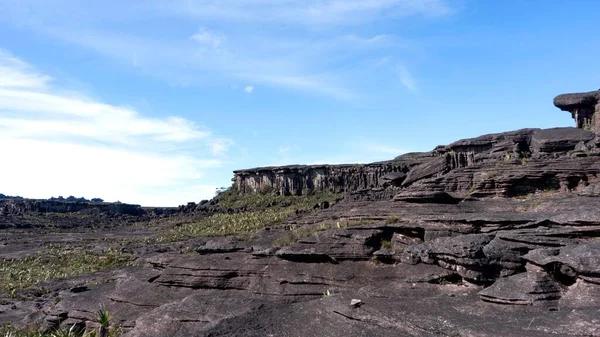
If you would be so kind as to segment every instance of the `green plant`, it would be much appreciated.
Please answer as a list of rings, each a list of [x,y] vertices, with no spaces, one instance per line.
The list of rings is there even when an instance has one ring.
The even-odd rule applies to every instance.
[[[273,242],[273,246],[277,247],[281,247],[290,245],[295,243],[299,240],[303,238],[307,237],[315,233],[319,229],[316,227],[305,227],[291,230],[289,234],[278,238]]]
[[[159,238],[158,242],[167,242],[183,240],[194,237],[205,236],[248,235],[262,228],[279,224],[298,212],[309,210],[321,202],[334,200],[335,195],[327,192],[321,192],[308,196],[284,196],[269,194],[252,194],[240,195],[231,188],[219,194],[215,199],[220,206],[235,209],[248,209],[244,212],[223,214],[217,214],[191,222],[174,224],[175,228]],[[290,225],[290,230],[294,230],[296,225]]]
[[[214,236],[237,235],[254,232],[259,229],[277,224],[282,222],[295,212],[287,209],[267,209],[262,211],[256,211],[240,213],[224,214],[215,214],[209,217],[190,223],[179,226],[161,237],[159,241],[166,242],[182,240],[193,237],[206,236]]]
[[[388,224],[394,224],[399,222],[402,220],[399,217],[395,216],[390,216],[386,218],[385,223]]]
[[[331,295],[331,293],[329,289],[327,289],[323,291],[323,297],[327,297]]]
[[[39,282],[52,279],[70,277],[89,273],[104,269],[131,265],[136,257],[117,248],[111,248],[98,252],[92,252],[86,247],[72,248],[64,246],[51,246],[46,251],[26,256],[20,259],[0,259],[0,294],[4,293],[14,298],[20,296],[20,291],[24,289],[30,289]],[[48,292],[46,288],[38,287],[33,290],[43,293]]]
[[[108,337],[109,335],[109,327],[111,318],[107,310],[102,306],[97,313],[98,315],[98,322],[100,325],[98,329],[98,337]]]
[[[392,245],[391,240],[383,239],[381,241],[381,248],[383,248],[388,249],[392,247]]]

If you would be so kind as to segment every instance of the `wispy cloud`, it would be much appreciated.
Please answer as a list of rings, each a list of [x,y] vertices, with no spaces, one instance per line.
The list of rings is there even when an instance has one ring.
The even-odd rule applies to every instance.
[[[59,3],[47,4],[32,0],[23,0],[17,5],[7,3],[3,8],[7,14],[1,20],[7,20],[20,27],[24,26],[57,39],[90,49],[129,65],[143,74],[161,78],[173,86],[216,85],[229,86],[231,82],[245,81],[271,88],[317,94],[340,100],[352,100],[364,92],[365,61],[387,57],[396,58],[400,52],[410,54],[416,43],[396,36],[389,32],[362,28],[369,23],[406,19],[413,17],[432,19],[450,14],[454,11],[445,0],[233,0],[225,2],[218,0],[157,0],[152,2],[119,4],[120,11],[115,12],[111,0],[103,5],[84,5],[72,0],[57,0]],[[185,21],[200,25],[201,29],[184,33],[179,29],[165,37],[142,30],[128,30],[130,21],[135,18],[151,22],[155,19]],[[396,71],[402,83],[411,90],[416,90],[415,81],[405,67]],[[76,13],[77,20],[71,20],[65,13],[53,11],[56,7],[69,8],[69,13]],[[107,20],[116,24],[104,29]],[[371,31],[371,34],[357,34],[356,31]]]
[[[0,88],[19,88],[26,87],[43,88],[51,79],[49,76],[43,75],[33,72],[29,65],[4,51],[0,50]]]
[[[414,92],[418,90],[414,79],[408,70],[404,65],[398,65],[396,68],[396,72],[399,79],[402,85],[408,89]]]
[[[189,38],[203,45],[207,45],[218,49],[225,40],[225,36],[221,34],[215,33],[211,31],[203,29],[200,30]]]
[[[5,155],[11,158],[11,165],[3,165],[0,185],[6,193],[20,194],[32,197],[47,197],[60,194],[66,195],[97,196],[107,199],[142,203],[148,205],[174,205],[207,197],[214,191],[213,186],[200,184],[204,169],[221,166],[221,161],[211,156],[224,154],[234,141],[213,136],[210,131],[188,120],[175,116],[160,118],[145,117],[133,108],[117,106],[91,99],[75,93],[63,94],[52,85],[51,79],[28,64],[4,51],[0,51],[1,76],[0,89],[0,141],[7,145]],[[150,187],[166,189],[163,195],[152,195],[143,191]],[[209,147],[210,152],[203,153],[197,150]],[[194,152],[193,144],[200,144]],[[194,195],[193,199],[184,199]]]
[[[170,2],[161,4],[163,9],[174,11],[206,19],[219,20],[256,21],[277,21],[296,24],[309,25],[321,24],[320,25],[338,24],[355,25],[370,21],[383,14],[393,17],[398,17],[416,15],[437,16],[446,15],[453,10],[442,0],[308,0],[302,1],[288,0],[284,1],[278,0],[236,0],[228,1],[227,6],[222,6],[218,0],[182,0],[175,6]]]
[[[245,87],[244,90],[247,94],[252,94],[254,90],[254,87],[250,85],[249,85]]]

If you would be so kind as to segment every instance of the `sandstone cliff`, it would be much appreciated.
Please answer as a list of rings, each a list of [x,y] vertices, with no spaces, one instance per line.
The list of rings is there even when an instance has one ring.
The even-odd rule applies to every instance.
[[[599,195],[598,176],[600,169],[597,159],[600,154],[596,139],[597,129],[595,120],[598,115],[600,91],[581,94],[568,94],[557,96],[554,101],[557,107],[572,112],[577,128],[525,129],[460,140],[445,146],[439,146],[430,152],[403,154],[389,161],[360,165],[327,165],[266,167],[234,171],[233,186],[240,194],[273,192],[284,195],[299,195],[322,191],[350,194],[367,194],[381,198],[390,198],[397,194],[406,195],[417,191],[449,193],[453,198],[460,199],[471,196],[511,196],[550,189]]]

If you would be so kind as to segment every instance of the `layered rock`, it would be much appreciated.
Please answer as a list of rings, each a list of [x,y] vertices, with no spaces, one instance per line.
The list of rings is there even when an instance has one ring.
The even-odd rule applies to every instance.
[[[6,199],[0,201],[0,216],[5,215],[15,215],[24,214],[29,212],[46,213],[72,213],[84,211],[96,211],[111,214],[140,215],[145,213],[144,209],[138,205],[122,203],[105,203],[83,202],[54,201],[44,200],[22,199]]]
[[[233,187],[241,193],[260,193],[273,192],[283,195],[300,195],[307,194],[317,191],[328,191],[336,193],[352,192],[392,185],[399,185],[402,181],[402,174],[408,171],[412,164],[411,160],[403,161],[385,162],[362,165],[312,165],[308,166],[300,165],[277,167],[266,167],[234,171]]]
[[[600,166],[595,159],[600,153],[596,144],[596,135],[600,133],[600,122],[596,123],[600,106],[600,90],[586,93],[558,95],[553,103],[562,110],[570,111],[576,121],[576,128],[529,129],[485,135],[440,146],[429,152],[403,154],[389,161],[362,165],[326,165],[267,167],[234,171],[234,188],[241,194],[273,192],[285,195],[299,195],[322,191],[364,195],[366,190],[383,198],[390,197],[399,191],[406,195],[406,191],[438,191],[450,193],[456,198],[468,196],[510,196],[529,193],[539,190],[556,189],[581,192],[586,188],[588,194],[597,194],[600,190],[597,183]]]
[[[48,291],[35,302],[13,298],[0,299],[0,322],[23,322],[45,328],[83,324],[93,326],[99,303],[105,306],[129,336],[311,336],[548,336],[599,336],[600,280],[600,159],[594,127],[596,115],[590,114],[589,106],[598,102],[597,92],[556,97],[555,105],[573,112],[580,128],[526,129],[460,140],[428,152],[402,155],[391,161],[364,165],[334,165],[272,167],[235,171],[234,186],[240,193],[274,193],[296,195],[325,191],[347,194],[341,201],[293,216],[245,237],[192,238],[182,242],[157,241],[153,244],[129,244],[127,249],[141,257],[136,266],[74,278],[38,283]],[[219,212],[243,212],[247,209],[222,210],[215,200],[180,207],[180,216],[198,211],[204,216]],[[10,232],[3,242],[15,242]],[[169,226],[177,226],[179,221],[168,221]]]
[[[248,193],[274,192],[286,195],[299,195],[322,191],[360,195],[367,191],[390,197],[399,192],[397,200],[404,200],[410,195],[420,195],[427,191],[444,192],[459,200],[469,196],[511,196],[546,190],[572,191],[582,193],[599,194],[598,177],[600,169],[597,158],[600,154],[595,145],[595,136],[593,132],[575,128],[555,128],[551,129],[524,129],[510,132],[486,135],[470,139],[464,139],[445,146],[440,146],[428,153],[402,155],[389,162],[360,165],[267,167],[235,172],[234,186],[241,194]],[[419,198],[427,202],[436,198]],[[449,198],[440,198],[441,202],[448,202]]]
[[[577,128],[592,131],[597,134],[600,134],[600,90],[583,93],[577,93],[563,94],[554,98],[554,105],[564,111],[570,112],[575,122]]]

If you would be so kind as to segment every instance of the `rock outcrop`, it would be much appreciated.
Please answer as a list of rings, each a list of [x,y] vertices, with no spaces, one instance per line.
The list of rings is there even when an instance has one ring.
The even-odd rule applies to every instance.
[[[362,165],[313,165],[307,166],[299,165],[276,167],[266,167],[234,171],[233,187],[243,194],[248,193],[277,193],[283,195],[302,195],[320,191],[329,191],[335,193],[355,192],[361,190],[377,188],[392,185],[398,185],[402,182],[404,174],[409,171],[412,161],[403,161],[385,162]]]
[[[21,199],[5,199],[0,201],[0,216],[5,215],[14,215],[23,214],[28,212],[47,213],[74,213],[84,211],[95,211],[110,214],[141,215],[145,213],[144,209],[138,205],[122,203],[104,203],[82,202],[55,201],[43,200]]]
[[[273,192],[284,195],[300,195],[323,191],[350,194],[375,194],[386,199],[403,190],[432,190],[451,193],[456,199],[467,195],[482,196],[510,196],[538,190],[557,189],[598,194],[597,177],[600,167],[595,160],[600,154],[596,135],[600,135],[600,122],[595,122],[600,114],[600,90],[586,93],[558,95],[554,100],[555,107],[571,112],[576,122],[576,128],[528,129],[486,135],[474,138],[460,140],[445,146],[439,146],[429,152],[403,154],[389,161],[362,165],[327,165],[266,167],[234,171],[233,186],[240,194]]]
[[[554,98],[554,105],[564,111],[567,111],[571,113],[577,128],[592,131],[596,134],[600,135],[600,90],[583,93],[577,93],[563,94]]]
[[[377,194],[390,198],[397,194],[397,200],[404,200],[410,195],[421,195],[426,191],[449,194],[451,198],[438,198],[444,203],[453,198],[461,200],[467,197],[501,196],[506,197],[546,190],[558,190],[597,195],[600,190],[598,182],[600,152],[595,144],[595,134],[590,131],[569,127],[548,129],[525,129],[509,132],[486,135],[470,139],[464,139],[445,146],[439,146],[427,153],[401,155],[388,162],[360,165],[268,167],[236,171],[233,186],[240,193],[267,193],[274,192],[286,195],[299,195],[322,191],[352,195]],[[428,202],[437,198],[426,197],[421,199]]]

